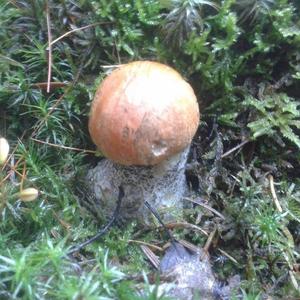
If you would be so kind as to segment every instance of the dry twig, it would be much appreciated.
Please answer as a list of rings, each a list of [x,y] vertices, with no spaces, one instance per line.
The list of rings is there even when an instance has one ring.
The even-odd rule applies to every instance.
[[[98,22],[96,23],[95,23],[84,26],[77,28],[76,28],[65,33],[51,42],[49,46],[53,46],[56,43],[62,39],[75,32],[89,28],[99,25],[108,24],[113,23],[111,22]]]
[[[124,196],[124,191],[122,186],[119,187],[119,192],[117,204],[112,216],[111,217],[107,224],[102,227],[98,232],[97,234],[96,234],[92,237],[88,239],[84,242],[79,245],[72,248],[71,249],[68,253],[68,255],[71,255],[79,251],[83,248],[97,240],[103,236],[114,224],[116,220],[119,215],[121,206],[121,202]]]
[[[47,88],[47,93],[50,93],[51,78],[52,60],[52,50],[51,41],[52,37],[51,32],[51,26],[50,17],[49,4],[47,0],[46,5],[46,13],[47,21],[48,39],[48,71]]]
[[[250,141],[250,140],[247,139],[245,140],[241,143],[229,150],[223,154],[222,153],[221,158],[224,158],[229,155],[233,152],[244,146],[244,145]]]
[[[156,245],[141,241],[137,240],[133,240],[131,239],[127,241],[130,243],[134,243],[146,246],[154,250],[156,250],[162,252],[164,251],[164,249]]]
[[[272,196],[272,198],[278,211],[281,213],[283,212],[281,211],[283,211],[277,196],[276,193],[274,186],[274,179],[272,175],[269,175],[268,179],[269,179],[270,188]]]
[[[157,256],[152,252],[150,248],[144,245],[141,245],[141,249],[146,256],[154,267],[157,269],[159,269],[160,262]]]
[[[201,198],[193,199],[186,197],[184,197],[184,199],[196,204],[212,212],[216,215],[218,216],[223,220],[225,220],[225,217],[219,212],[208,205],[204,203],[199,199]]]
[[[229,259],[236,264],[239,264],[238,261],[226,252],[223,250],[219,248],[218,251],[220,252]]]
[[[205,235],[208,236],[208,233],[203,229],[193,224],[192,224],[185,222],[174,222],[166,224],[165,223],[165,227],[169,228],[167,229],[182,228],[190,229],[194,230],[199,231]]]
[[[291,279],[291,281],[293,285],[296,290],[299,290],[299,286],[295,277],[293,267],[295,262],[291,261],[291,256],[287,248],[283,251],[283,255],[290,269],[289,271],[289,275]],[[275,204],[277,210],[282,214],[283,210],[281,206],[275,190],[274,183],[274,179],[272,175],[269,175],[268,177],[270,185],[271,195],[272,193],[272,198]],[[285,225],[282,229],[282,231],[285,235],[287,237],[289,244],[290,242],[290,247],[294,247],[295,243],[294,242],[293,237],[289,230]]]
[[[94,154],[98,151],[90,150],[83,149],[72,147],[70,147],[62,145],[55,144],[39,140],[32,137],[31,139],[36,142],[39,143],[48,145],[54,147],[63,149],[68,150],[76,151],[86,153],[90,153]]]
[[[48,87],[48,82],[37,82],[39,83],[35,83],[30,86],[33,88],[37,88],[43,90],[47,89]],[[59,88],[64,87],[68,85],[68,83],[62,82],[50,82],[51,88],[51,89],[55,88]]]
[[[214,230],[211,232],[207,240],[203,249],[205,253],[208,253],[210,247],[212,243],[214,237],[217,231],[217,227],[215,226]]]

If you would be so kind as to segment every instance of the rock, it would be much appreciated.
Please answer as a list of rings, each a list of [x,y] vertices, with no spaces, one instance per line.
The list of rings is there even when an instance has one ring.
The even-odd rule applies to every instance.
[[[199,253],[193,253],[189,251],[180,244],[179,243],[175,243],[169,247],[161,261],[160,265],[161,273],[166,276],[172,276],[174,282],[170,283],[165,283],[160,286],[160,291],[165,290],[167,291],[166,295],[179,300],[190,300],[194,299],[198,296],[203,300],[214,300],[213,289],[216,281],[213,274],[207,255],[202,252],[204,251],[199,251]]]
[[[208,255],[203,250],[199,249],[198,253],[192,252],[179,243],[175,242],[169,247],[160,263],[160,268],[161,274],[165,277],[172,278],[172,283],[162,283],[159,288],[160,293],[178,300],[191,300],[195,299],[208,300],[223,300],[231,299],[233,293],[240,286],[240,280],[239,276],[234,276],[228,280],[228,285],[221,285],[216,279],[212,270]]]

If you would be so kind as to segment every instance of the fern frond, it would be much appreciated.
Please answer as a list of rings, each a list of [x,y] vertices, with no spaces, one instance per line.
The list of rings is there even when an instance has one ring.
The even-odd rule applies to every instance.
[[[284,137],[288,139],[299,147],[297,148],[300,148],[300,140],[299,136],[294,133],[292,129],[288,126],[280,128],[280,131]]]
[[[250,96],[246,97],[245,102],[246,105],[252,106],[262,113],[264,114],[268,114],[267,113],[265,106],[265,102],[261,101],[257,99],[252,96],[248,95]]]
[[[274,132],[275,131],[271,128],[273,127],[271,123],[266,119],[264,118],[262,118],[255,121],[248,123],[248,125],[247,125],[251,130],[253,134],[253,137],[256,138],[263,135],[272,135]]]
[[[300,129],[300,120],[294,120],[290,122],[291,127],[292,126],[295,126],[296,128]]]
[[[300,124],[299,115],[300,117],[299,103],[284,93],[279,93],[275,94],[270,94],[265,96],[260,99],[257,99],[252,96],[247,96],[244,102],[244,105],[252,107],[256,110],[256,116],[255,120],[251,122],[246,126],[252,130],[252,135],[254,139],[260,136],[265,135],[270,136],[277,132],[275,130],[279,131],[282,135],[290,141],[297,145],[297,147],[300,147],[300,137],[293,131],[292,127],[300,128]]]

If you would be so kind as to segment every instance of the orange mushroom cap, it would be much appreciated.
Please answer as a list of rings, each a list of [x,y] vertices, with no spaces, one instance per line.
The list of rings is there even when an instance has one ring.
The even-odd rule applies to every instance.
[[[114,161],[124,165],[156,165],[168,157],[177,154],[189,145],[199,125],[199,109],[196,97],[192,88],[181,76],[178,72],[170,67],[156,62],[144,61],[137,61],[122,66],[107,76],[97,90],[92,104],[89,122],[89,131],[93,141],[105,156]]]

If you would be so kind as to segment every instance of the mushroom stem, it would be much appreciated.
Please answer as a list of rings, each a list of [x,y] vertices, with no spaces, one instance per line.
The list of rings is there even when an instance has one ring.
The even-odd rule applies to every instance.
[[[95,195],[96,200],[92,209],[100,219],[105,219],[112,214],[116,204],[114,199],[117,199],[119,185],[123,187],[125,195],[122,201],[120,213],[121,221],[137,220],[144,224],[149,224],[151,214],[144,204],[145,200],[153,207],[159,211],[164,221],[170,221],[177,215],[182,213],[182,199],[186,194],[188,189],[185,174],[185,169],[189,148],[188,146],[185,150],[167,159],[159,164],[152,166],[124,166],[107,159],[100,161],[96,167],[88,172],[87,179],[90,189]]]

